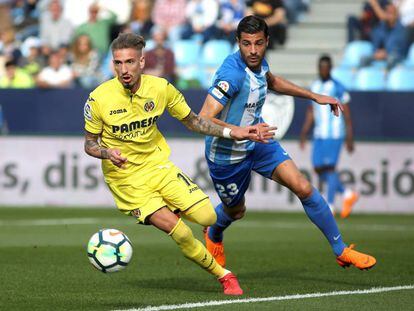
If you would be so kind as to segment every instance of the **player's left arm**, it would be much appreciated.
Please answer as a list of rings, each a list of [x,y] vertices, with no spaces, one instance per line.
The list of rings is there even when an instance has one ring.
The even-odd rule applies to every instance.
[[[281,94],[304,98],[312,100],[317,103],[321,105],[330,105],[331,109],[335,116],[339,116],[340,111],[343,111],[343,105],[336,99],[332,97],[319,94],[312,92],[293,83],[279,76],[275,76],[269,71],[267,74],[267,78],[268,88],[276,92]]]

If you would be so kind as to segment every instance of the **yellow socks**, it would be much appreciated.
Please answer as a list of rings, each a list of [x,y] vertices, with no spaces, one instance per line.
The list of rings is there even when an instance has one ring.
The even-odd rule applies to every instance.
[[[180,219],[176,225],[169,234],[182,250],[184,256],[196,263],[204,269],[218,278],[220,278],[227,274],[229,271],[222,268],[215,260],[205,247],[199,240],[195,239],[190,228]]]

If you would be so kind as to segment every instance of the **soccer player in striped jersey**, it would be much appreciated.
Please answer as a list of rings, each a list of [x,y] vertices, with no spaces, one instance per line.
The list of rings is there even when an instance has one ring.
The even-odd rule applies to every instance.
[[[220,264],[225,266],[225,258],[223,240],[223,231],[235,221],[243,217],[246,209],[244,195],[250,182],[251,172],[255,171],[263,176],[288,187],[300,200],[308,217],[322,232],[328,241],[339,265],[343,267],[353,265],[361,269],[368,269],[375,265],[376,261],[374,257],[353,250],[353,245],[348,246],[343,242],[341,234],[327,203],[319,193],[300,172],[288,154],[277,141],[271,140],[266,144],[247,141],[236,142],[223,138],[210,137],[206,138],[205,153],[213,183],[222,202],[216,207],[217,219],[216,223],[205,230],[206,246]],[[268,89],[284,94],[310,99],[321,105],[329,105],[334,115],[338,116],[343,107],[339,101],[332,97],[315,93],[300,87],[278,76],[272,74],[264,57],[269,40],[268,27],[263,19],[253,16],[247,16],[240,21],[237,30],[238,51],[226,58],[216,74],[213,84],[210,88],[200,114],[204,118],[226,127],[260,124],[262,122],[261,111]]]
[[[311,88],[313,92],[331,96],[339,99],[342,103],[344,108],[343,114],[338,117],[333,116],[330,111],[329,107],[319,105],[315,102],[311,101],[307,109],[306,115],[301,134],[300,148],[304,150],[308,132],[314,123],[313,136],[313,142],[312,161],[314,169],[322,182],[327,183],[327,200],[333,215],[335,212],[335,206],[334,202],[336,192],[343,194],[342,210],[340,216],[344,218],[348,217],[359,195],[354,191],[348,188],[345,189],[339,178],[336,168],[342,146],[345,138],[347,151],[351,153],[354,149],[352,125],[350,110],[349,108],[350,96],[343,85],[339,82],[331,77],[332,62],[331,57],[327,55],[320,56],[318,64],[319,78],[313,82]]]

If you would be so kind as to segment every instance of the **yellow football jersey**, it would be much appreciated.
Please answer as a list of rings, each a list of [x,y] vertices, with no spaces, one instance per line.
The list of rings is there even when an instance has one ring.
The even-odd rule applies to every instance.
[[[165,79],[143,74],[141,78],[141,83],[138,91],[134,94],[127,89],[115,78],[100,85],[91,93],[84,107],[85,130],[91,133],[101,135],[101,146],[105,148],[119,148],[122,156],[126,157],[128,161],[125,168],[119,168],[112,164],[110,160],[102,160],[102,167],[106,182],[121,182],[138,169],[167,160],[170,154],[170,150],[164,138],[158,129],[156,124],[158,119],[163,113],[165,109],[174,117],[180,120],[188,116],[191,110],[181,93]]]

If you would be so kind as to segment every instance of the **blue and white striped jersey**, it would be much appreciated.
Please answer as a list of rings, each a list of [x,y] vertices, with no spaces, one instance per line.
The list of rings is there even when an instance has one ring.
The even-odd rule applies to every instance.
[[[207,92],[224,106],[217,118],[227,123],[239,126],[248,126],[263,122],[261,116],[261,112],[267,93],[267,86],[266,75],[269,70],[268,64],[264,59],[260,72],[254,72],[248,68],[241,56],[239,50],[226,58],[221,66],[216,73],[213,84]],[[238,141],[222,138],[206,136],[206,157],[211,161],[218,164],[231,164],[241,162],[254,147],[255,143],[250,141]]]
[[[338,117],[334,116],[329,105],[320,105],[312,101],[314,118],[314,130],[313,137],[316,139],[339,139],[344,138],[346,134],[345,129],[345,122],[342,114]],[[343,104],[348,104],[350,100],[350,96],[341,83],[333,79],[325,81],[318,79],[312,83],[311,90],[316,93],[334,97],[339,100]]]

